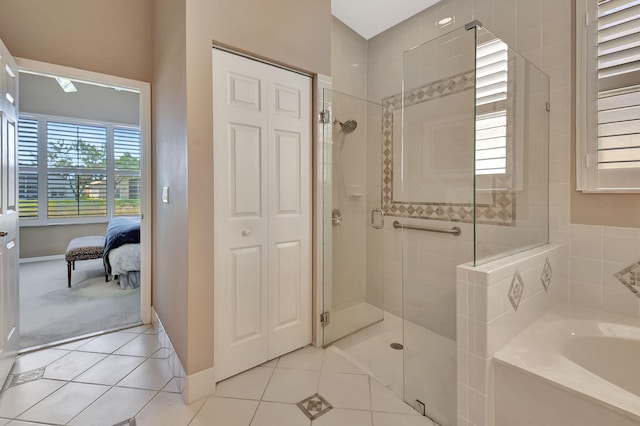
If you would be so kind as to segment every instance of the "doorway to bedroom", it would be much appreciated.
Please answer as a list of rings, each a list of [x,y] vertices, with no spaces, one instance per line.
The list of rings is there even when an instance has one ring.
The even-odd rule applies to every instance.
[[[150,270],[149,266],[150,225],[150,175],[147,164],[149,157],[149,84],[26,60],[17,60],[20,67],[19,83],[18,162],[20,237],[20,348],[25,351],[150,322]]]

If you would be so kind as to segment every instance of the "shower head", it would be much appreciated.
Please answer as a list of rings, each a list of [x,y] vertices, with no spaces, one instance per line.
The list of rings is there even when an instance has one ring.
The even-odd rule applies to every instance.
[[[339,121],[340,120],[335,119],[333,124],[337,124],[336,123],[340,125],[342,130],[345,134],[349,134],[353,132],[357,127],[357,121],[356,121],[352,119],[345,121],[344,123]]]

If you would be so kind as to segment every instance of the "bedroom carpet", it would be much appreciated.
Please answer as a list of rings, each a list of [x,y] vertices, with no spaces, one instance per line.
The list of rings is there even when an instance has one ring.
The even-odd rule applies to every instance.
[[[21,348],[32,347],[86,334],[140,323],[140,289],[121,289],[117,281],[105,282],[101,259],[76,262],[76,270],[72,272],[72,288],[67,288],[67,270],[65,261],[62,259],[20,264],[20,322]]]

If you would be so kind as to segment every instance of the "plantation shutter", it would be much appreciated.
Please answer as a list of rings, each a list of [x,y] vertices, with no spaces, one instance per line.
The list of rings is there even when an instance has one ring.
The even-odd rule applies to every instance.
[[[115,203],[114,216],[121,216],[140,215],[140,192],[141,138],[140,131],[136,129],[114,128],[114,148],[115,192]]]
[[[19,176],[19,219],[36,219],[38,216],[38,120],[29,118],[20,118],[18,122],[18,154]]]
[[[620,169],[640,167],[640,0],[600,0],[598,4],[598,22],[597,33],[598,107],[597,132],[598,140],[597,155],[598,169]]]
[[[496,174],[506,174],[506,150],[507,116],[505,109],[494,112],[483,113],[477,112],[475,126],[475,175]],[[497,38],[489,42],[477,46],[476,55],[476,106],[498,103],[507,99],[508,66],[508,45]]]
[[[107,216],[107,190],[106,151],[107,131],[105,127],[72,124],[52,121],[47,121],[47,134],[48,170],[47,177],[48,199],[48,218],[86,217]]]

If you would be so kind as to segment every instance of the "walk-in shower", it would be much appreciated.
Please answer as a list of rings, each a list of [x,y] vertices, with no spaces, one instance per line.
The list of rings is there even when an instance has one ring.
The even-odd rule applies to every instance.
[[[382,98],[371,101],[328,90],[323,93],[325,107],[336,117],[352,117],[343,123],[337,120],[324,125],[324,274],[324,344],[333,346],[420,412],[443,426],[456,425],[456,375],[480,374],[481,358],[468,365],[457,365],[458,351],[474,344],[482,329],[456,329],[457,307],[461,303],[481,310],[483,305],[470,293],[466,300],[456,300],[456,266],[467,262],[475,265],[548,242],[548,77],[503,42],[475,22],[408,50],[402,56],[402,81],[395,86],[371,85]],[[332,226],[331,211],[339,206],[342,213],[340,226]],[[337,176],[335,164],[341,164],[343,176]]]

